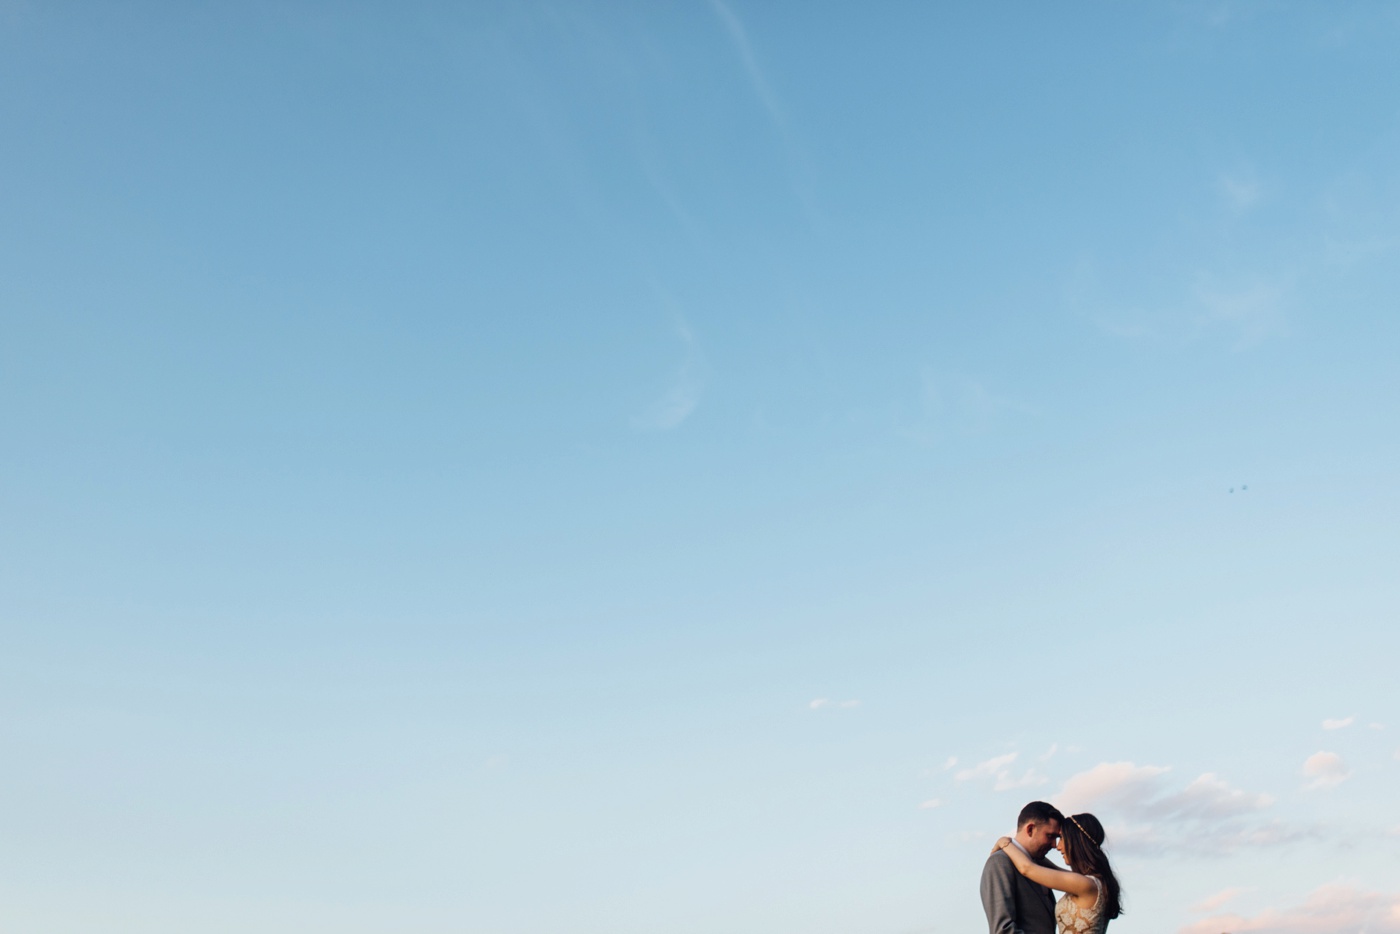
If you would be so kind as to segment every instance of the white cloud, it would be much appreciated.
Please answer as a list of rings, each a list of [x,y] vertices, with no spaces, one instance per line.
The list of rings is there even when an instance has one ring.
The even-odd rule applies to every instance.
[[[961,782],[981,778],[988,778],[993,777],[1015,761],[1018,755],[1016,752],[1012,752],[986,760],[971,768],[959,771],[955,776],[955,780]]]
[[[1324,719],[1321,727],[1325,730],[1339,730],[1350,726],[1356,722],[1355,715],[1340,719]]]
[[[982,435],[994,430],[1007,416],[1035,416],[1035,408],[999,389],[995,390],[982,381],[954,375],[942,375],[925,366],[919,373],[919,390],[914,406],[907,409],[903,407],[896,417],[895,431],[901,436],[920,445],[930,445],[955,435]]]
[[[1057,803],[1065,812],[1081,812],[1091,808],[1108,806],[1131,810],[1140,802],[1147,800],[1157,793],[1157,778],[1170,770],[1167,766],[1138,766],[1130,762],[1113,763],[1101,763],[1089,770],[1071,777],[1057,797]]]
[[[1320,751],[1305,759],[1301,773],[1310,780],[1305,786],[1308,790],[1314,790],[1335,787],[1350,777],[1352,773],[1346,767],[1340,756],[1332,752]]]
[[[677,313],[674,319],[675,332],[686,346],[686,355],[672,378],[669,388],[642,412],[632,418],[631,423],[634,429],[645,431],[664,431],[676,428],[692,415],[699,405],[706,385],[708,370],[704,356],[689,326]]]
[[[1236,887],[1231,887],[1216,893],[1191,906],[1191,910],[1197,912],[1203,912],[1214,911],[1247,890]]]
[[[940,799],[934,798],[924,801],[917,806],[919,810],[933,809],[941,807],[945,803]]]
[[[1204,773],[1188,785],[1182,792],[1167,797],[1153,804],[1153,808],[1160,814],[1202,819],[1221,819],[1250,813],[1270,806],[1275,800],[1267,794],[1252,794],[1232,787],[1212,773]]]
[[[830,708],[850,709],[860,706],[861,700],[855,700],[835,701],[825,698],[818,698],[810,701],[808,705],[810,709],[815,710]]]
[[[1069,779],[1057,800],[1068,812],[1107,806],[1136,817],[1155,818],[1221,819],[1249,813],[1270,806],[1274,800],[1266,794],[1253,794],[1234,788],[1212,773],[1203,773],[1178,793],[1163,795],[1159,778],[1170,770],[1166,767],[1119,762],[1100,764]]]
[[[1214,285],[1203,285],[1196,290],[1196,300],[1204,312],[1203,324],[1224,326],[1237,334],[1237,347],[1255,344],[1269,337],[1286,333],[1287,328],[1282,309],[1285,290],[1279,283],[1263,280],[1257,280],[1250,283],[1221,287]]]
[[[490,757],[483,762],[483,767],[489,770],[497,770],[505,768],[509,763],[509,757],[504,754],[498,754]]]
[[[1048,750],[1040,757],[1038,761],[1043,762],[1047,761],[1057,753],[1059,747],[1057,743],[1052,743]]]
[[[949,771],[958,764],[958,757],[954,755],[949,757],[944,764],[943,771]]]
[[[1093,811],[1106,823],[1109,847],[1122,851],[1220,853],[1248,846],[1273,846],[1305,837],[1308,833],[1280,822],[1261,820],[1260,812],[1274,804],[1272,796],[1237,789],[1213,773],[1204,773],[1176,792],[1166,786],[1164,776],[1170,771],[1168,767],[1121,762],[1100,764],[1069,779],[1058,796],[1052,799],[1066,812]]]
[[[1252,173],[1243,173],[1238,175],[1224,174],[1219,179],[1220,189],[1230,207],[1238,213],[1243,213],[1259,202],[1262,196],[1262,186]]]
[[[1368,728],[1372,730],[1384,730],[1385,728],[1384,724],[1377,722],[1373,722],[1368,724]]]
[[[1147,288],[1147,284],[1113,279],[1102,274],[1092,259],[1081,261],[1070,275],[1068,298],[1107,333],[1130,340],[1182,344],[1207,339],[1232,339],[1236,349],[1244,349],[1289,333],[1288,311],[1294,292],[1293,281],[1297,271],[1242,270],[1226,274],[1206,268],[1182,268],[1172,274],[1180,283],[1165,290]]]
[[[704,388],[704,381],[693,365],[686,363],[678,372],[670,388],[642,412],[632,419],[633,428],[646,431],[662,431],[676,428],[686,420],[698,407]]]
[[[975,766],[958,771],[954,776],[956,781],[991,780],[993,791],[1000,792],[1043,784],[1048,780],[1031,768],[1018,777],[1013,775],[1009,767],[1018,757],[1018,753],[1012,752],[983,761]],[[956,760],[950,760],[948,767],[952,766]]]
[[[711,6],[723,25],[740,58],[755,94],[780,130],[785,123],[783,112],[771,87],[755,56],[746,30],[741,20],[722,0],[711,0]]]
[[[739,15],[723,0],[710,0],[710,6],[727,34],[744,70],[754,94],[766,112],[773,127],[782,142],[787,158],[792,193],[797,198],[811,222],[820,223],[820,216],[811,191],[811,179],[813,175],[807,160],[789,127],[781,101],[760,64],[748,31]]]
[[[1179,934],[1219,934],[1224,930],[1236,934],[1332,934],[1354,931],[1370,934],[1400,934],[1400,896],[1389,894],[1362,891],[1348,885],[1328,885],[1316,889],[1301,906],[1283,909],[1269,909],[1249,918],[1236,914],[1216,915],[1180,928]]]
[[[1324,239],[1324,258],[1326,263],[1346,268],[1379,260],[1388,260],[1390,255],[1400,248],[1400,238],[1383,236],[1340,240],[1327,235]]]

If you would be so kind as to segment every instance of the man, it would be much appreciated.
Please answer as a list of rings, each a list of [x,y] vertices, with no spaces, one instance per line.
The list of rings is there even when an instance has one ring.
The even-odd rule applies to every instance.
[[[980,891],[991,934],[1055,934],[1054,899],[1050,889],[1033,882],[1021,875],[1004,851],[998,850],[988,858],[982,873]],[[1056,845],[1063,816],[1053,805],[1035,800],[1025,806],[1018,817],[1017,830],[1012,845],[1018,846],[1035,861],[1048,865],[1044,855]]]

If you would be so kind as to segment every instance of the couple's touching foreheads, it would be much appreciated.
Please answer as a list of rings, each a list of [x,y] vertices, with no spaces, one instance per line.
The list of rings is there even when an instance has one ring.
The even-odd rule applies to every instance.
[[[1066,816],[1047,802],[1035,801],[1026,805],[1018,815],[1016,836],[999,838],[983,869],[980,891],[991,934],[1055,934],[1057,921],[1061,934],[1104,934],[1109,920],[1121,915],[1121,891],[1104,850],[1105,830],[1095,815],[1084,813]],[[1068,870],[1057,867],[1046,858],[1051,848],[1057,848]],[[1066,893],[1056,903],[1051,889]]]

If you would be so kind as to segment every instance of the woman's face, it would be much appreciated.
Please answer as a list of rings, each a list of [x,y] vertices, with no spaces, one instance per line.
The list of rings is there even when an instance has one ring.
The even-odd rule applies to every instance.
[[[1056,840],[1056,847],[1064,864],[1068,866],[1069,862],[1067,854],[1065,850],[1065,845],[1064,836],[1062,835]]]

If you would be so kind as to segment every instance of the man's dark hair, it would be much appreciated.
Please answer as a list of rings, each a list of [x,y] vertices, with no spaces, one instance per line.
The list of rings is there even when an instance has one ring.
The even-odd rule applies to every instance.
[[[1024,806],[1019,815],[1016,825],[1018,830],[1029,822],[1034,822],[1038,824],[1045,823],[1051,820],[1062,823],[1064,819],[1062,814],[1057,808],[1050,804],[1042,801],[1033,801]]]

